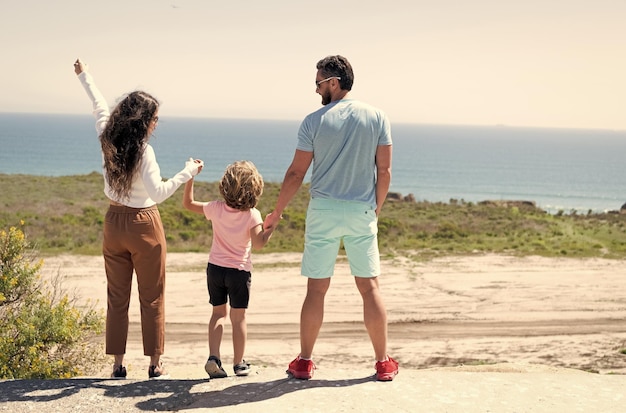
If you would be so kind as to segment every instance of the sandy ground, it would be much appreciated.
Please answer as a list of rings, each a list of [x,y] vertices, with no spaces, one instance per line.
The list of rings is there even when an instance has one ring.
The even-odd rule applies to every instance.
[[[419,369],[469,366],[508,372],[540,366],[545,369],[570,368],[601,373],[626,374],[626,356],[619,351],[626,348],[626,267],[624,261],[596,259],[551,259],[536,257],[521,258],[495,255],[482,255],[470,257],[450,257],[422,263],[403,256],[382,261],[383,274],[380,279],[389,319],[389,354],[400,362],[401,369]],[[247,314],[248,332],[246,358],[257,369],[284,369],[299,352],[299,312],[305,291],[306,279],[299,275],[300,254],[259,254],[254,256],[252,298]],[[206,253],[171,253],[168,257],[166,300],[167,327],[165,363],[172,376],[181,379],[206,379],[203,366],[208,354],[206,327],[211,311],[205,280]],[[313,354],[319,371],[356,367],[373,371],[373,352],[362,322],[361,302],[346,261],[339,259],[326,303],[325,321]],[[43,278],[61,274],[65,288],[105,309],[106,303],[106,286],[102,257],[63,255],[44,259]],[[130,313],[132,322],[126,361],[130,379],[146,379],[148,360],[142,353],[138,302],[134,290]],[[226,371],[232,372],[232,344],[228,325],[221,350]],[[102,375],[108,377],[110,366],[103,366]]]

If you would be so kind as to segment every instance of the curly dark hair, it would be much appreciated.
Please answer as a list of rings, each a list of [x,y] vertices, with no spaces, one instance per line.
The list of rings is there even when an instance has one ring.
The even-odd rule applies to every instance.
[[[121,100],[111,113],[110,117],[102,133],[99,137],[104,158],[104,165],[107,181],[114,194],[120,199],[128,199],[135,174],[139,166],[147,140],[149,139],[150,125],[156,119],[159,103],[154,97],[144,91],[134,91]]]
[[[344,57],[340,55],[334,55],[332,56],[328,56],[318,61],[316,68],[321,71],[322,76],[325,78],[335,76],[340,77],[339,84],[341,89],[350,91],[352,88],[354,80],[354,75],[352,67],[348,60]]]
[[[219,190],[227,205],[232,208],[243,211],[256,207],[260,197],[263,194],[264,182],[262,177],[253,163],[249,161],[238,161],[228,165],[219,184]]]

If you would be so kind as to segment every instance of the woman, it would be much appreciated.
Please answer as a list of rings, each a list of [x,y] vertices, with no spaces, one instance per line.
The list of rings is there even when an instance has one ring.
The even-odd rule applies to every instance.
[[[125,378],[127,373],[123,361],[126,349],[129,321],[128,313],[133,271],[137,274],[144,353],[150,360],[148,375],[150,379],[169,378],[160,358],[164,350],[164,301],[166,242],[163,228],[157,205],[172,195],[179,187],[202,169],[202,161],[189,159],[183,170],[167,181],[162,180],[154,152],[148,141],[157,125],[159,103],[154,97],[140,90],[127,94],[110,113],[106,102],[96,86],[84,63],[77,59],[74,65],[74,70],[91,100],[103,156],[104,191],[111,203],[106,214],[103,232],[103,251],[107,285],[106,353],[114,355],[113,378]]]

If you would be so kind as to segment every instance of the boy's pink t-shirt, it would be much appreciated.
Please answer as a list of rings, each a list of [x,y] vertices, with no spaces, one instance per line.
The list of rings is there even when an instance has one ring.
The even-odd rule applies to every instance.
[[[251,252],[251,242],[250,229],[258,225],[262,225],[263,221],[260,212],[255,208],[245,211],[238,210],[230,207],[223,201],[219,200],[206,203],[203,207],[204,214],[207,219],[212,221],[213,233],[213,240],[209,258],[209,262],[215,265],[248,271],[252,271]]]

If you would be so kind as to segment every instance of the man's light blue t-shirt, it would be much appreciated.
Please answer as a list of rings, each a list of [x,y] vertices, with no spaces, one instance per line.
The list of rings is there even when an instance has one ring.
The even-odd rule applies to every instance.
[[[365,103],[351,99],[343,99],[329,104],[307,116],[300,126],[297,149],[313,153],[313,165],[311,179],[311,197],[364,202],[376,207],[376,196],[375,192],[376,176],[375,158],[377,146],[392,145],[390,122],[383,112]]]

